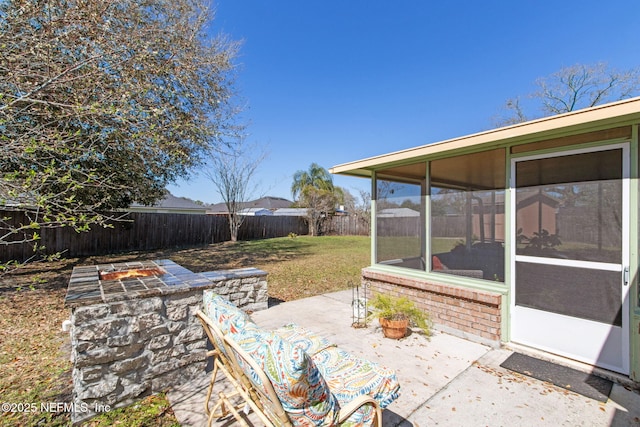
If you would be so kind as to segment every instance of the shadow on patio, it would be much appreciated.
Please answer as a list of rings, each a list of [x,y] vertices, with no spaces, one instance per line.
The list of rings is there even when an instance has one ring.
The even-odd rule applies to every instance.
[[[272,330],[292,321],[321,335],[353,354],[379,363],[395,370],[401,385],[401,396],[383,411],[383,426],[422,427],[429,425],[481,426],[518,425],[640,425],[640,397],[638,393],[616,384],[608,402],[604,404],[540,381],[511,372],[499,366],[512,352],[504,349],[495,349],[438,331],[429,339],[417,332],[399,341],[385,339],[375,320],[366,328],[352,328],[351,291],[342,291],[279,304],[266,310],[253,313],[252,318],[261,327]],[[203,372],[201,380],[171,391],[167,394],[177,417],[182,426],[199,426],[207,424],[203,406],[209,375]],[[213,426],[231,426],[235,423],[233,418],[214,422]],[[261,426],[250,413],[247,419],[251,425]],[[227,387],[223,380],[216,387]]]

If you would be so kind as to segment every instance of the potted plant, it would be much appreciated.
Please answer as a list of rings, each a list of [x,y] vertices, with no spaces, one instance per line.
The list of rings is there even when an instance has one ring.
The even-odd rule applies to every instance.
[[[533,236],[529,237],[523,234],[523,228],[518,228],[516,239],[518,245],[527,245],[518,249],[518,254],[549,257],[558,258],[567,258],[557,250],[557,246],[563,245],[558,235],[559,234],[550,234],[548,230],[543,229],[539,232],[533,232]]]
[[[405,297],[396,297],[379,293],[369,301],[369,307],[371,307],[372,311],[369,317],[378,317],[380,323],[386,338],[399,339],[405,336],[410,322],[414,324],[424,332],[427,336],[430,335],[430,320],[428,314],[417,308],[412,301]]]

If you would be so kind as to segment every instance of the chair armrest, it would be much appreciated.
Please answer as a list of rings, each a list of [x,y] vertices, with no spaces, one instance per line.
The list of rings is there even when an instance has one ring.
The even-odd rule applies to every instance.
[[[342,423],[348,419],[353,413],[361,407],[368,404],[372,405],[376,413],[376,419],[375,427],[382,427],[382,420],[381,409],[377,401],[368,395],[361,395],[351,401],[340,409],[338,422]]]

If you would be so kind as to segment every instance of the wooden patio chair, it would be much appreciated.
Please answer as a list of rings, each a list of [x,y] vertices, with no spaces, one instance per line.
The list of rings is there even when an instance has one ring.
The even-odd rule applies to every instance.
[[[232,415],[241,426],[245,427],[249,426],[240,412],[248,406],[267,427],[291,427],[295,425],[282,404],[281,400],[263,366],[234,339],[243,335],[224,334],[215,322],[199,309],[196,315],[201,321],[214,348],[209,354],[214,360],[213,370],[207,391],[205,406],[209,427],[214,419]],[[382,414],[379,402],[369,395],[358,395],[347,403],[343,401],[337,414],[331,411],[326,415],[334,421],[331,425],[340,425],[360,409],[370,409],[373,421],[371,426],[382,427]],[[221,370],[234,388],[232,392],[218,391],[216,404],[210,408],[210,402],[217,376]],[[326,396],[328,408],[335,404],[336,400],[329,391]]]
[[[206,333],[214,349],[207,352],[207,357],[211,357],[213,362],[212,372],[207,390],[206,399],[204,403],[205,412],[208,417],[208,421],[207,425],[210,427],[214,419],[227,417],[231,413],[243,426],[247,426],[239,411],[243,410],[248,402],[252,402],[258,398],[251,390],[251,383],[237,366],[230,361],[228,357],[230,352],[224,339],[224,335],[218,326],[202,311],[198,310],[195,314],[201,322]],[[218,376],[218,372],[222,372],[232,385],[234,390],[230,393],[219,391],[217,395],[218,399],[214,406],[210,407],[214,386]],[[232,404],[232,400],[238,400],[237,395],[242,397],[241,403]]]
[[[249,354],[230,336],[224,336],[225,341],[231,350],[231,363],[243,372],[252,384],[252,390],[259,396],[260,404],[255,407],[248,402],[264,423],[269,427],[284,426],[289,427],[294,425],[283,405],[269,377],[257,361]],[[378,402],[367,394],[358,396],[340,408],[335,421],[335,425],[341,425],[355,412],[365,406],[370,405],[375,412],[373,426],[382,427],[382,411]],[[252,395],[247,390],[242,395]]]

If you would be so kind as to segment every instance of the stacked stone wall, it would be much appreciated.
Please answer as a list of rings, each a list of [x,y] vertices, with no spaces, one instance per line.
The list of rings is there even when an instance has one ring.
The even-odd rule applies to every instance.
[[[203,374],[206,364],[207,341],[203,328],[194,313],[202,304],[203,289],[213,289],[241,308],[254,311],[267,307],[267,288],[266,273],[259,270],[248,270],[202,273],[210,280],[211,286],[193,287],[183,292],[95,304],[73,308],[71,318],[71,334],[75,412],[72,413],[72,421],[76,424],[93,416],[107,407],[111,409],[128,405],[149,394],[156,393],[192,380]]]

